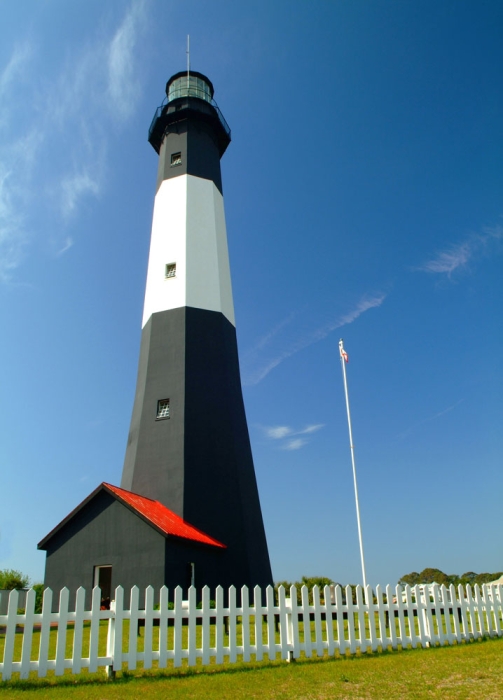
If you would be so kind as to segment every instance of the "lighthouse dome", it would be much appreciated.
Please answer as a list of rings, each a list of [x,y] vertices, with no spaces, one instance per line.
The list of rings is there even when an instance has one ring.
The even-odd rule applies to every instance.
[[[171,77],[166,86],[166,94],[169,102],[175,99],[183,97],[195,97],[211,103],[214,92],[212,82],[205,76],[198,72],[192,72],[188,73],[187,71],[178,73]]]

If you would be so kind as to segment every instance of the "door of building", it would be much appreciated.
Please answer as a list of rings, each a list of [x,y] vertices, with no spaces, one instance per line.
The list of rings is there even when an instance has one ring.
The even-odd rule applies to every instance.
[[[105,607],[109,609],[111,597],[112,597],[112,566],[106,565],[94,566],[94,586],[98,586],[101,590],[101,607]]]

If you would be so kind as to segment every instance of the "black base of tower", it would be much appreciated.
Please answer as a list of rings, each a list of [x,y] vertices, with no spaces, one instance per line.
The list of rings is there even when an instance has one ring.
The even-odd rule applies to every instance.
[[[192,308],[180,308],[153,314],[143,329],[136,394],[121,487],[159,501],[188,522],[225,544],[227,549],[220,559],[222,565],[220,581],[221,586],[265,586],[273,583],[254,470],[241,388],[235,328],[222,313]],[[169,398],[170,418],[157,420],[158,402]]]

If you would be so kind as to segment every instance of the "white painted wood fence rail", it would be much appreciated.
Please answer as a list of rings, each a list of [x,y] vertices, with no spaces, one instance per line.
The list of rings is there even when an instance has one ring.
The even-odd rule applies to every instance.
[[[119,670],[174,666],[244,661],[281,658],[287,661],[304,656],[341,655],[410,647],[451,644],[487,636],[503,636],[503,585],[444,587],[433,584],[427,592],[419,587],[376,588],[374,597],[369,586],[365,592],[358,586],[354,602],[351,588],[327,587],[320,593],[316,586],[311,593],[302,586],[299,604],[294,586],[287,592],[280,586],[276,601],[274,588],[248,590],[244,586],[238,602],[235,589],[231,587],[225,600],[222,587],[216,588],[214,604],[210,600],[210,589],[200,591],[201,604],[197,606],[197,591],[191,587],[186,601],[180,588],[174,590],[174,605],[168,606],[169,592],[165,587],[160,590],[160,606],[154,606],[154,589],[150,587],[145,590],[145,608],[139,609],[139,588],[132,588],[126,606],[122,587],[117,588],[111,610],[100,610],[100,589],[93,589],[91,610],[85,610],[85,590],[80,588],[71,607],[68,588],[60,591],[58,612],[52,612],[53,592],[45,589],[42,613],[35,613],[35,590],[29,591],[24,612],[18,610],[18,591],[11,591],[7,615],[0,615],[0,674],[3,680],[9,680],[14,672],[25,680],[32,671],[42,678],[50,671],[57,675],[67,672],[76,674],[85,669],[92,673],[104,666],[109,674]]]

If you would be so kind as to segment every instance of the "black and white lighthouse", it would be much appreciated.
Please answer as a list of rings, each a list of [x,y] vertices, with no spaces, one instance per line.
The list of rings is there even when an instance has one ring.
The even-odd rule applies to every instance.
[[[137,383],[120,489],[104,483],[38,544],[47,551],[46,586],[89,587],[92,570],[93,583],[108,585],[155,585],[263,586],[273,583],[242,396],[226,231],[220,160],[230,142],[230,130],[214,99],[212,82],[200,73],[188,71],[174,75],[166,84],[166,99],[153,118],[148,137],[159,158],[143,316]],[[158,532],[143,539],[136,529],[147,525]]]
[[[271,575],[241,389],[221,178],[220,160],[230,142],[230,130],[213,99],[213,86],[205,75],[185,72],[174,75],[166,85],[167,103],[156,112],[149,134],[150,143],[159,154],[158,171],[144,306],[138,379],[121,487],[160,501],[185,520],[226,544],[229,570],[221,573],[222,583],[270,583]]]

